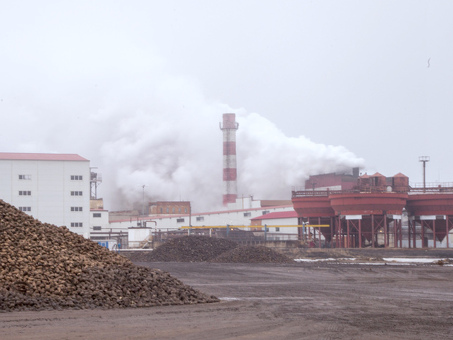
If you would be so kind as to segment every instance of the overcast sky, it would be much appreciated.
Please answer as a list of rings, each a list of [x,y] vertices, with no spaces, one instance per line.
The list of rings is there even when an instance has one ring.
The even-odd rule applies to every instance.
[[[418,156],[430,156],[426,176],[427,182],[453,182],[451,147],[451,129],[453,118],[453,1],[341,1],[267,1],[237,0],[219,1],[95,1],[0,1],[0,113],[2,120],[0,150],[4,152],[45,152],[76,153],[87,158],[103,173],[105,180],[101,187],[114,209],[126,203],[112,201],[117,189],[125,201],[140,197],[143,184],[149,199],[180,199],[195,200],[207,197],[206,188],[216,197],[221,195],[221,132],[218,125],[224,112],[236,112],[238,123],[238,195],[254,194],[258,198],[289,198],[291,186],[302,185],[307,175],[361,166],[363,172],[392,176],[400,172],[409,176],[411,182],[422,182],[422,166]]]

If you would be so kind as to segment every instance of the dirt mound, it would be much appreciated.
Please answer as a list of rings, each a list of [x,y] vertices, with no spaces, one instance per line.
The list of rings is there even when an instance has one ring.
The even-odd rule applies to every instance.
[[[70,231],[66,228],[43,223],[0,200],[0,311],[54,309],[73,308],[77,309],[94,308],[140,307],[160,305],[201,303],[219,301],[214,297],[203,294],[186,285],[166,272],[137,266],[125,258],[109,251],[105,248]]]
[[[151,253],[147,254],[147,258],[142,260],[154,262],[200,262],[209,261],[213,259],[226,251],[233,249],[239,245],[235,242],[227,239],[215,238],[204,236],[197,236],[185,236],[176,238],[165,243],[155,249]],[[136,259],[130,259],[136,261]]]
[[[223,253],[214,259],[211,262],[231,263],[290,263],[294,261],[285,255],[281,254],[270,248],[263,246],[240,246]]]

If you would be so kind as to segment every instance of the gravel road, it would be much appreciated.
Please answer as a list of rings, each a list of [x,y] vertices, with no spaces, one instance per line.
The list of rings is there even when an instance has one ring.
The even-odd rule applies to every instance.
[[[195,305],[103,310],[78,310],[0,313],[0,333],[2,339],[178,339],[445,339],[453,337],[453,267],[445,265],[379,265],[372,263],[364,265],[336,263],[258,264],[192,263],[157,262],[137,264],[167,271],[185,283],[205,293],[219,297],[222,301],[218,303]]]

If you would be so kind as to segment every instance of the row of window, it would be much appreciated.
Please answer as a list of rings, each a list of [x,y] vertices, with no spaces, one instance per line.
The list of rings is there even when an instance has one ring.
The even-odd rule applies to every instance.
[[[170,209],[168,206],[166,209],[166,213],[168,214],[170,213]],[[174,206],[172,209],[172,213],[175,214],[176,212],[176,210]],[[182,213],[182,209],[180,207],[178,210],[178,213]],[[184,208],[184,213],[188,213],[187,208]],[[163,209],[161,206],[160,211],[160,213],[163,214]]]
[[[26,191],[27,190],[23,191],[19,191],[19,196],[31,196],[31,191]],[[83,191],[72,191],[70,192],[71,196],[81,196],[83,195]]]
[[[71,222],[71,227],[83,227],[83,223],[81,222]]]
[[[28,174],[19,174],[18,176],[19,180],[30,180],[32,179],[32,175]],[[83,176],[81,175],[70,175],[70,179],[73,180],[79,181],[83,180]]]
[[[75,212],[81,212],[83,211],[83,207],[70,207],[70,211]],[[31,211],[31,207],[29,206],[25,206],[23,207],[19,207],[19,210],[25,212],[29,212]],[[99,218],[102,217],[101,213],[93,213],[93,217],[95,218]]]
[[[251,217],[251,212],[245,212],[243,213],[244,217]],[[268,210],[264,210],[263,212],[262,210],[262,215],[268,214],[269,212]]]
[[[31,180],[31,175],[19,175],[19,180]]]

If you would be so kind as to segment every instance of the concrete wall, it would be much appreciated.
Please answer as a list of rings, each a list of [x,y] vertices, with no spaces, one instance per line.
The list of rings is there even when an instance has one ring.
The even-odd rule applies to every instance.
[[[35,160],[0,160],[0,198],[18,208],[24,209],[26,213],[43,222],[61,226],[66,226],[72,231],[89,238],[90,210],[90,176],[89,161],[57,161]],[[71,180],[71,175],[81,176],[81,180]],[[81,192],[83,195],[71,195],[71,191]],[[71,227],[71,223],[77,223],[82,226]],[[24,191],[31,195],[19,195]],[[72,211],[70,207],[77,207],[77,211]]]

